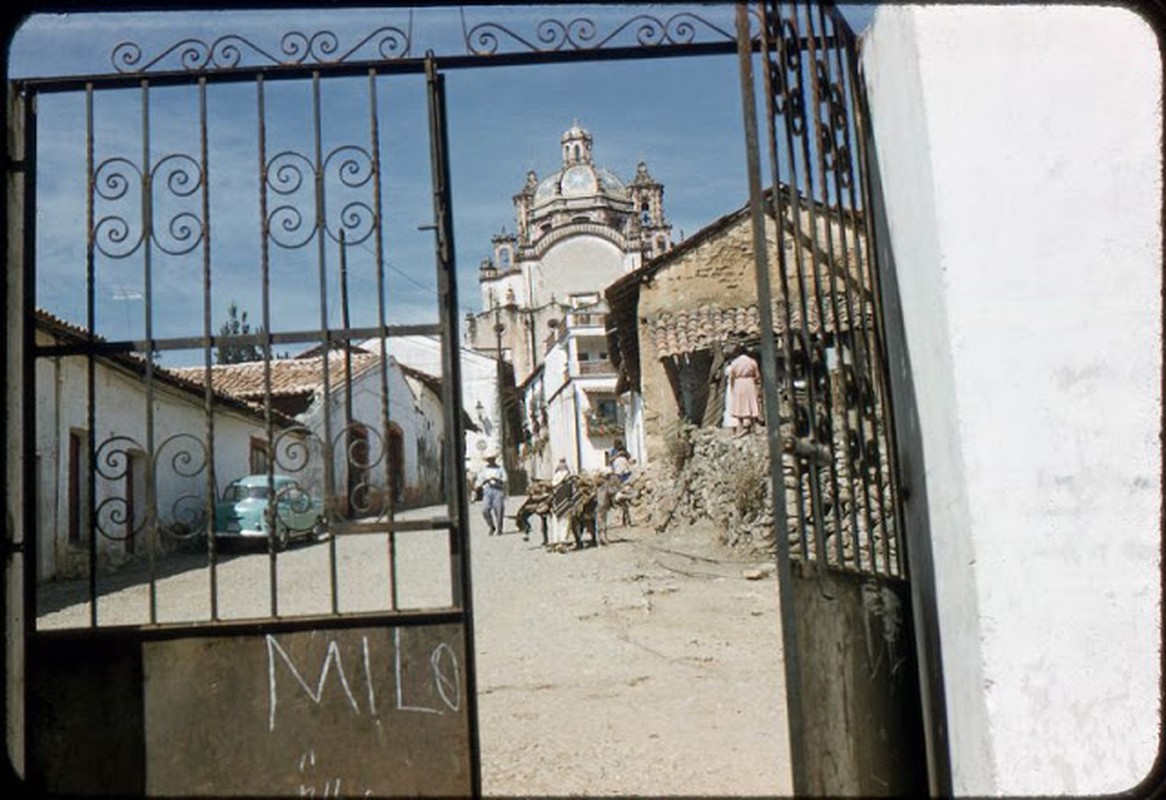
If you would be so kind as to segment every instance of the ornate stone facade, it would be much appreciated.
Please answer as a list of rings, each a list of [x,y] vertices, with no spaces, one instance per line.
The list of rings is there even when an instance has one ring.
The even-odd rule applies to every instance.
[[[502,231],[492,239],[492,256],[480,262],[481,311],[466,318],[466,344],[481,352],[499,353],[514,365],[515,380],[521,386],[544,361],[547,350],[562,336],[570,314],[588,309],[601,314],[604,288],[616,279],[639,268],[647,260],[672,249],[672,229],[664,214],[663,185],[652,178],[645,163],[640,162],[630,183],[593,161],[593,136],[575,122],[561,137],[561,164],[557,170],[540,179],[535,171],[528,172],[520,190],[514,195],[515,231]]]

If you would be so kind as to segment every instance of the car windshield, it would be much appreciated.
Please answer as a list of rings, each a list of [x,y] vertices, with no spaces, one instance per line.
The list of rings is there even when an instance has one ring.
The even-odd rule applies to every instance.
[[[226,501],[233,502],[249,498],[260,499],[269,497],[268,487],[265,485],[253,485],[249,486],[238,484],[232,484],[225,490],[223,498]]]

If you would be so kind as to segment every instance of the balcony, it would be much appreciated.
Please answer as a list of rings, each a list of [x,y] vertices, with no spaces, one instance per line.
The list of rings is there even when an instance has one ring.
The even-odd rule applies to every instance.
[[[613,416],[601,414],[593,410],[588,410],[584,416],[588,437],[619,437],[624,435],[625,431],[624,425]]]
[[[601,360],[586,360],[577,362],[578,367],[577,374],[581,376],[604,375],[615,375],[616,371],[611,362],[606,359]]]
[[[573,312],[568,315],[568,325],[571,327],[603,327],[606,323],[606,314],[601,312]]]

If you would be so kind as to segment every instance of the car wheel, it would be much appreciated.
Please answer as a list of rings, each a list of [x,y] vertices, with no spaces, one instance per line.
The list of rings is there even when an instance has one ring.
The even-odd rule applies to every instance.
[[[277,550],[282,551],[287,549],[290,543],[290,533],[288,529],[285,525],[281,525],[277,523],[276,530],[276,546]]]

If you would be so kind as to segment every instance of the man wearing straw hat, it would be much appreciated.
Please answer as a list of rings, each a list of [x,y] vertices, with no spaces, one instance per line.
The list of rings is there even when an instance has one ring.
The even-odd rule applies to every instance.
[[[475,484],[483,489],[483,515],[489,527],[489,535],[501,535],[503,531],[504,507],[506,492],[507,477],[503,468],[497,464],[497,456],[492,453],[485,456],[486,464],[479,472]]]

